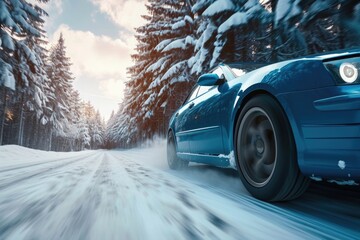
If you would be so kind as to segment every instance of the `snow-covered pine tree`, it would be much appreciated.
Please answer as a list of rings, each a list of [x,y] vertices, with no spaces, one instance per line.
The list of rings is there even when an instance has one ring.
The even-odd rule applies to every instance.
[[[136,36],[138,43],[136,48],[137,52],[132,57],[135,62],[134,66],[128,69],[131,79],[126,84],[127,91],[126,93],[122,117],[118,121],[128,120],[119,130],[125,134],[119,136],[119,142],[126,142],[131,145],[137,142],[142,138],[146,138],[146,133],[140,133],[139,130],[140,129],[143,121],[140,117],[144,114],[145,110],[142,109],[142,105],[149,96],[144,94],[152,82],[153,76],[152,72],[145,71],[147,68],[156,62],[157,57],[154,49],[159,42],[159,35],[166,33],[158,31],[167,27],[170,24],[162,19],[161,9],[163,4],[165,4],[166,0],[150,0],[146,7],[151,15],[143,17],[149,22],[143,26],[136,29]]]
[[[124,142],[128,144],[132,144],[149,138],[156,133],[162,135],[165,133],[167,124],[172,111],[180,105],[191,85],[193,85],[194,79],[189,73],[189,68],[187,64],[188,59],[192,56],[195,42],[194,35],[194,17],[191,11],[193,1],[187,0],[178,1],[164,0],[159,1],[151,0],[147,6],[150,15],[144,17],[149,22],[144,26],[137,29],[137,35],[138,45],[136,49],[138,53],[134,55],[135,65],[128,70],[131,75],[131,79],[127,84],[128,91],[123,110],[118,121],[125,124],[115,124],[124,135],[119,135],[120,138],[118,142]],[[171,97],[172,92],[180,92],[180,95],[175,99]]]
[[[359,46],[359,40],[351,34],[358,31],[349,31],[360,19],[356,17],[356,12],[360,7],[359,2],[348,0],[337,1],[327,0],[323,1],[293,0],[251,0],[247,1],[223,0],[199,0],[193,7],[194,13],[200,17],[197,19],[199,36],[196,45],[196,54],[188,64],[193,65],[192,73],[199,73],[205,71],[221,62],[239,61],[244,62],[274,62],[303,56],[307,54],[333,50],[351,46]],[[348,36],[347,41],[342,40]]]
[[[94,115],[92,120],[93,124],[91,139],[92,149],[97,149],[104,145],[104,127],[103,123],[101,119],[101,116],[99,111],[96,111],[95,115]]]
[[[116,146],[119,147],[125,147],[130,146],[131,142],[133,144],[137,142],[131,137],[134,137],[134,133],[137,132],[138,128],[135,121],[135,118],[130,115],[134,112],[129,108],[124,107],[130,103],[128,99],[132,99],[129,93],[131,88],[127,87],[125,90],[125,100],[120,104],[117,112],[111,117],[107,123],[105,137],[106,135],[106,147],[111,148]]]
[[[116,146],[117,146],[115,137],[116,135],[114,132],[114,125],[119,122],[117,117],[116,115],[120,113],[122,113],[118,110],[115,114],[115,111],[113,110],[110,117],[106,123],[104,131],[104,146],[106,149],[110,149],[115,147]]]
[[[79,150],[83,150],[90,147],[90,143],[91,139],[89,132],[88,124],[86,122],[86,118],[85,120],[84,116],[81,116],[80,120],[77,124],[77,128],[79,132],[78,136]]]
[[[358,32],[358,27],[360,23],[359,19],[356,14],[356,9],[360,9],[360,5],[358,1],[346,0],[337,1],[327,0],[321,1],[309,0],[277,0],[275,4],[274,13],[274,30],[272,33],[274,39],[275,37],[276,60],[284,60],[309,54],[340,49],[347,47],[352,47],[360,45],[359,37],[354,37],[354,33]],[[353,28],[355,22],[355,30]]]
[[[16,89],[16,79],[13,72],[24,73],[27,69],[19,69],[19,67],[23,67],[22,60],[13,58],[15,51],[22,49],[24,55],[28,61],[28,66],[33,68],[34,72],[39,69],[37,60],[39,57],[31,46],[27,46],[26,43],[31,43],[30,38],[39,38],[43,33],[41,29],[42,23],[44,22],[43,17],[46,13],[39,7],[22,0],[2,0],[0,3],[0,99],[2,100],[0,106],[0,145],[3,141],[3,135],[5,116],[7,101],[9,97],[7,93],[9,89],[15,91]],[[27,82],[21,82],[21,77],[19,77],[17,82],[26,87]],[[41,2],[47,2],[47,0],[41,0]],[[22,135],[22,130],[20,130],[20,135]],[[28,37],[27,41],[23,40]]]
[[[150,34],[156,34],[160,40],[155,49],[155,62],[146,69],[153,77],[150,84],[143,95],[147,98],[141,105],[142,107],[141,112],[143,115],[139,118],[144,119],[141,127],[145,127],[147,131],[146,138],[152,137],[155,134],[162,135],[166,133],[167,129],[167,125],[173,111],[178,108],[195,82],[195,78],[190,74],[190,70],[188,66],[188,60],[193,56],[195,41],[195,31],[194,16],[191,11],[192,5],[192,1],[167,1],[156,9],[159,13],[155,12],[154,21],[154,25],[159,17],[168,24],[156,29]],[[172,97],[175,92],[177,94],[177,98]]]
[[[76,90],[72,89],[72,91],[70,95],[69,107],[69,111],[67,115],[68,121],[67,127],[65,131],[65,135],[68,140],[69,147],[71,151],[78,150],[80,149],[79,144],[77,144],[79,135],[78,123],[80,120],[82,113],[82,109],[83,105],[81,101],[79,92]]]
[[[16,42],[16,49],[13,56],[16,66],[13,70],[16,81],[16,100],[19,110],[17,115],[19,119],[18,122],[19,125],[17,134],[17,144],[24,145],[23,138],[24,140],[25,121],[28,134],[27,136],[31,135],[33,144],[37,142],[36,137],[40,137],[37,132],[29,133],[30,129],[35,130],[40,123],[40,119],[44,116],[44,110],[47,99],[45,92],[45,88],[47,88],[48,80],[46,72],[46,60],[47,51],[44,47],[47,43],[43,34],[45,32],[38,27],[39,31],[41,31],[42,35],[38,37],[34,36],[28,36],[23,40]]]
[[[105,135],[104,144],[106,148],[122,147],[126,148],[127,146],[126,141],[128,140],[123,136],[129,137],[128,133],[130,128],[129,121],[130,116],[124,108],[125,102],[119,103],[119,107],[117,111],[112,113],[112,114],[109,120],[107,121],[105,129]],[[129,89],[125,89],[125,95],[128,90]]]
[[[208,70],[221,62],[265,62],[266,48],[269,44],[267,29],[271,20],[271,14],[262,1],[254,0],[246,1],[224,0],[216,0],[214,1],[199,1],[192,9],[199,17],[197,20],[199,26],[198,31],[198,38],[195,49],[196,53],[189,63],[192,67],[192,73],[199,74]]]
[[[302,30],[308,45],[308,54],[340,49],[349,48],[356,46],[360,46],[360,33],[359,29],[360,21],[360,5],[359,1],[343,0],[341,1],[325,1],[321,2],[317,1],[301,1],[299,6],[304,14],[303,14],[297,19],[299,28]]]
[[[71,116],[69,113],[69,108],[71,104],[71,95],[73,92],[72,82],[73,78],[70,68],[71,65],[70,60],[66,55],[66,49],[63,36],[61,34],[56,45],[52,47],[50,54],[49,61],[49,66],[47,70],[48,76],[50,80],[51,84],[51,90],[53,93],[54,99],[48,100],[48,107],[50,110],[50,115],[49,119],[48,124],[50,124],[50,134],[52,140],[53,137],[65,137],[65,130],[68,126]],[[58,143],[61,145],[63,141],[58,139]],[[50,150],[51,148],[51,141],[50,142]],[[61,149],[61,146],[56,147]]]
[[[211,5],[218,0],[198,0],[192,7],[192,12],[197,16],[196,21],[196,33],[197,37],[195,47],[195,53],[188,62],[188,65],[191,69],[191,73],[195,75],[199,75],[204,72],[210,68],[209,64],[211,60],[212,51],[214,47],[213,43],[216,33],[217,25],[213,22],[217,19],[211,19],[203,16],[204,11]],[[222,12],[230,10],[228,5],[224,7],[220,7],[218,11]],[[230,8],[234,8],[231,5]]]
[[[150,0],[147,6],[150,15],[144,17],[148,22],[143,26],[137,29],[137,54],[133,55],[135,63],[129,70],[131,78],[126,85],[125,99],[120,109],[108,123],[106,133],[106,142],[127,147],[152,137],[156,133],[165,133],[168,118],[183,99],[182,95],[188,93],[190,84],[200,75],[221,62],[271,62],[289,59],[312,53],[342,48],[355,45],[359,46],[358,39],[350,34],[359,31],[348,31],[351,27],[358,29],[360,18],[360,5],[357,1],[345,0],[338,1],[328,0],[321,1],[309,0],[198,0],[192,1]]]
[[[84,148],[91,149],[97,149],[103,146],[104,142],[103,137],[104,139],[104,125],[99,111],[96,111],[89,101],[87,102],[81,102],[81,106],[79,120],[75,123],[70,126],[75,127],[77,131],[76,140],[76,150],[83,150]]]

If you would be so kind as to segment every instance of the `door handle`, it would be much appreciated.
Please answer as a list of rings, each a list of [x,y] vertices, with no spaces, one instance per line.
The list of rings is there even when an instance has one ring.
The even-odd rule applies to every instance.
[[[187,107],[190,109],[195,105],[193,101],[192,103],[189,103],[191,104]]]

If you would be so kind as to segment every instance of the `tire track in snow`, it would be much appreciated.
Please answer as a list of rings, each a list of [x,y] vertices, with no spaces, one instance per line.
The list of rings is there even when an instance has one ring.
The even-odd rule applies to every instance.
[[[215,181],[224,181],[232,179],[224,177],[207,182],[205,176],[196,178],[187,171],[176,172],[154,168],[146,165],[145,161],[150,157],[142,152],[137,155],[135,150],[130,153],[126,152],[98,151],[84,155],[82,160],[76,161],[75,157],[67,158],[68,165],[56,168],[59,164],[55,161],[49,164],[9,171],[15,176],[21,176],[24,170],[30,174],[50,167],[54,168],[7,187],[0,191],[0,239],[148,239],[276,239],[280,238],[293,239],[358,239],[358,231],[328,222],[311,214],[304,215],[301,211],[302,205],[290,208],[285,204],[270,204],[259,201],[235,189],[224,188]],[[304,198],[308,201],[313,200],[311,195]],[[208,173],[202,171],[198,173],[204,175]],[[331,204],[337,204],[336,198]]]
[[[239,226],[235,227],[232,223],[222,219],[218,214],[199,201],[194,196],[195,192],[193,190],[176,179],[169,178],[164,174],[154,169],[149,168],[138,163],[125,158],[120,158],[116,157],[134,183],[139,195],[150,200],[146,201],[149,214],[156,214],[160,219],[161,225],[169,225],[179,231],[179,236],[183,239],[248,239],[242,232]]]
[[[353,219],[352,215],[359,215],[355,213],[344,216],[338,214],[332,214],[332,212],[322,212],[327,216],[317,217],[315,212],[322,208],[326,209],[327,202],[326,197],[316,196],[312,196],[313,202],[306,193],[304,197],[289,203],[268,203],[255,199],[245,192],[241,192],[237,186],[232,189],[222,188],[222,184],[220,184],[206,176],[207,173],[221,181],[228,181],[233,182],[233,176],[228,176],[224,174],[225,170],[202,166],[190,166],[188,169],[180,171],[164,171],[167,173],[180,178],[186,182],[200,187],[206,191],[210,191],[233,202],[239,207],[249,212],[257,215],[265,220],[276,222],[290,229],[297,229],[298,233],[321,239],[357,239],[360,231],[355,227],[357,221],[359,224],[359,219]],[[120,151],[115,154],[123,157],[128,160],[133,159],[139,159],[144,158],[144,152],[142,151],[136,156],[136,152],[128,153]],[[303,198],[307,198],[307,204],[313,204],[317,205],[315,211],[303,213],[301,209],[306,209],[310,207],[303,204],[295,208],[290,206],[297,206],[296,202],[301,202]],[[336,207],[336,200],[333,200],[332,208]],[[353,203],[357,202],[356,197],[353,197]],[[152,157],[147,155],[145,159],[148,159]],[[348,222],[341,220],[339,219],[348,219]],[[144,164],[147,162],[144,159]],[[360,209],[357,206],[355,209]],[[348,207],[342,206],[346,209]],[[349,206],[352,210],[354,208]],[[347,212],[346,210],[341,212]]]
[[[97,159],[88,163],[86,161],[81,163],[87,165],[95,163],[91,170],[80,182],[66,198],[49,217],[51,221],[44,221],[38,226],[45,226],[42,228],[38,228],[29,235],[33,236],[37,239],[121,239],[119,229],[120,228],[119,219],[124,218],[121,214],[121,210],[116,202],[122,199],[121,190],[118,185],[114,180],[114,171],[107,153],[102,151]],[[126,237],[122,239],[132,239]],[[130,214],[125,217],[131,217]]]
[[[23,164],[25,163],[16,164],[13,166],[7,167],[0,169],[0,173],[2,173],[12,171],[16,171],[21,169],[32,168],[37,166],[49,164],[57,162],[64,161],[69,159],[69,157],[63,157],[59,158],[56,158],[52,160],[48,161],[43,161],[35,162],[28,164],[29,163]],[[94,153],[89,153],[85,155],[81,155],[81,157],[89,156]],[[75,158],[79,156],[74,156],[70,158]]]
[[[11,188],[6,188],[0,192],[0,225],[0,239],[60,239],[61,234],[51,237],[46,237],[48,228],[54,227],[58,227],[56,219],[62,221],[62,223],[66,222],[66,219],[61,218],[62,214],[69,206],[69,197],[79,194],[76,191],[84,181],[95,170],[91,170],[95,164],[94,162],[99,155],[98,153],[93,156],[82,159],[87,161],[80,161],[78,160],[67,162],[67,164],[53,170],[60,170],[57,172],[46,171],[42,174],[38,174],[32,177],[32,181],[26,184],[26,181],[18,182],[22,184],[14,184]]]
[[[72,206],[68,211],[65,218],[68,219],[60,232],[62,233],[62,239],[69,239],[73,238],[78,239],[90,239],[90,231],[93,225],[96,221],[96,212],[104,198],[101,186],[106,183],[110,181],[108,173],[110,171],[109,166],[108,159],[103,151],[99,158],[99,164],[95,171],[89,176],[87,181],[82,185],[74,198]],[[60,228],[55,231],[61,230]]]
[[[0,180],[0,191],[13,185],[19,183],[23,181],[30,180],[34,177],[41,175],[46,174],[51,171],[57,170],[61,168],[67,167],[67,166],[77,162],[80,161],[86,160],[86,156],[79,156],[78,157],[74,157],[71,161],[67,160],[61,161],[62,160],[57,161],[53,161],[56,163],[60,162],[61,163],[54,165],[56,166],[52,165],[46,167],[30,171],[19,173],[21,174],[14,174],[14,176],[4,178]]]

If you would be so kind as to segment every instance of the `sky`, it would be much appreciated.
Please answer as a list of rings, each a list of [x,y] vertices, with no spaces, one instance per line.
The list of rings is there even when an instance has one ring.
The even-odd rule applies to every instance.
[[[45,20],[46,22],[45,27],[51,44],[55,44],[62,32],[65,42],[67,56],[71,58],[72,65],[71,69],[75,79],[73,83],[75,89],[79,91],[81,98],[86,101],[90,101],[95,108],[99,110],[104,119],[108,120],[113,110],[116,112],[118,105],[123,99],[124,84],[128,77],[126,68],[132,66],[131,54],[135,53],[136,41],[134,36],[135,32],[134,28],[143,25],[146,21],[140,17],[146,14],[145,0],[50,0],[48,4],[42,5],[49,15]]]

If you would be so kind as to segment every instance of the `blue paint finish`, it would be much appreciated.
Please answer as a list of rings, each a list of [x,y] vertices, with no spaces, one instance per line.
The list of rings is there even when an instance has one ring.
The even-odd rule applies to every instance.
[[[274,97],[282,107],[289,121],[296,145],[298,162],[301,172],[306,175],[327,178],[360,179],[360,85],[337,85],[338,80],[326,67],[323,63],[348,57],[356,60],[360,53],[358,50],[351,52],[316,56],[282,62],[266,66],[239,77],[228,75],[232,73],[226,65],[221,65],[228,81],[218,86],[214,86],[211,90],[181,107],[170,120],[170,127],[176,134],[178,152],[179,158],[224,167],[229,166],[229,160],[222,157],[234,150],[234,133],[238,115],[245,103],[245,100],[257,92],[266,93]],[[347,164],[344,170],[338,166],[338,161],[343,161]]]
[[[204,74],[201,76],[199,78],[197,82],[198,85],[203,86],[212,86],[216,85],[219,79],[219,76],[217,74],[211,73],[207,73],[209,74]]]
[[[323,99],[321,99],[314,101],[314,105],[316,109],[323,111],[331,111],[352,110],[360,110],[360,94],[358,93],[352,93],[352,94],[336,96]]]
[[[360,101],[358,97],[360,90],[360,85],[353,86],[336,86],[297,92],[281,94],[281,97],[290,105],[293,116],[292,123],[292,127],[297,146],[299,167],[305,175],[312,175],[324,177],[342,177],[350,175],[352,179],[360,179],[360,173],[360,109],[357,109],[356,101]],[[339,160],[347,162],[347,167],[343,170],[338,167]],[[349,100],[348,104],[344,104],[344,98]]]
[[[210,155],[201,154],[185,153],[177,153],[177,156],[181,159],[189,161],[189,160],[195,162],[199,163],[203,163],[219,167],[227,168],[230,166],[228,158],[220,158],[216,156]]]
[[[190,146],[190,152],[193,153],[220,154],[223,153],[223,148],[221,128],[221,120],[218,116],[220,115],[221,105],[220,106],[221,98],[221,92],[219,91],[219,87],[215,86],[204,94],[193,100],[195,104],[192,110],[194,116],[194,120],[192,123],[192,128],[198,131],[191,135]]]

